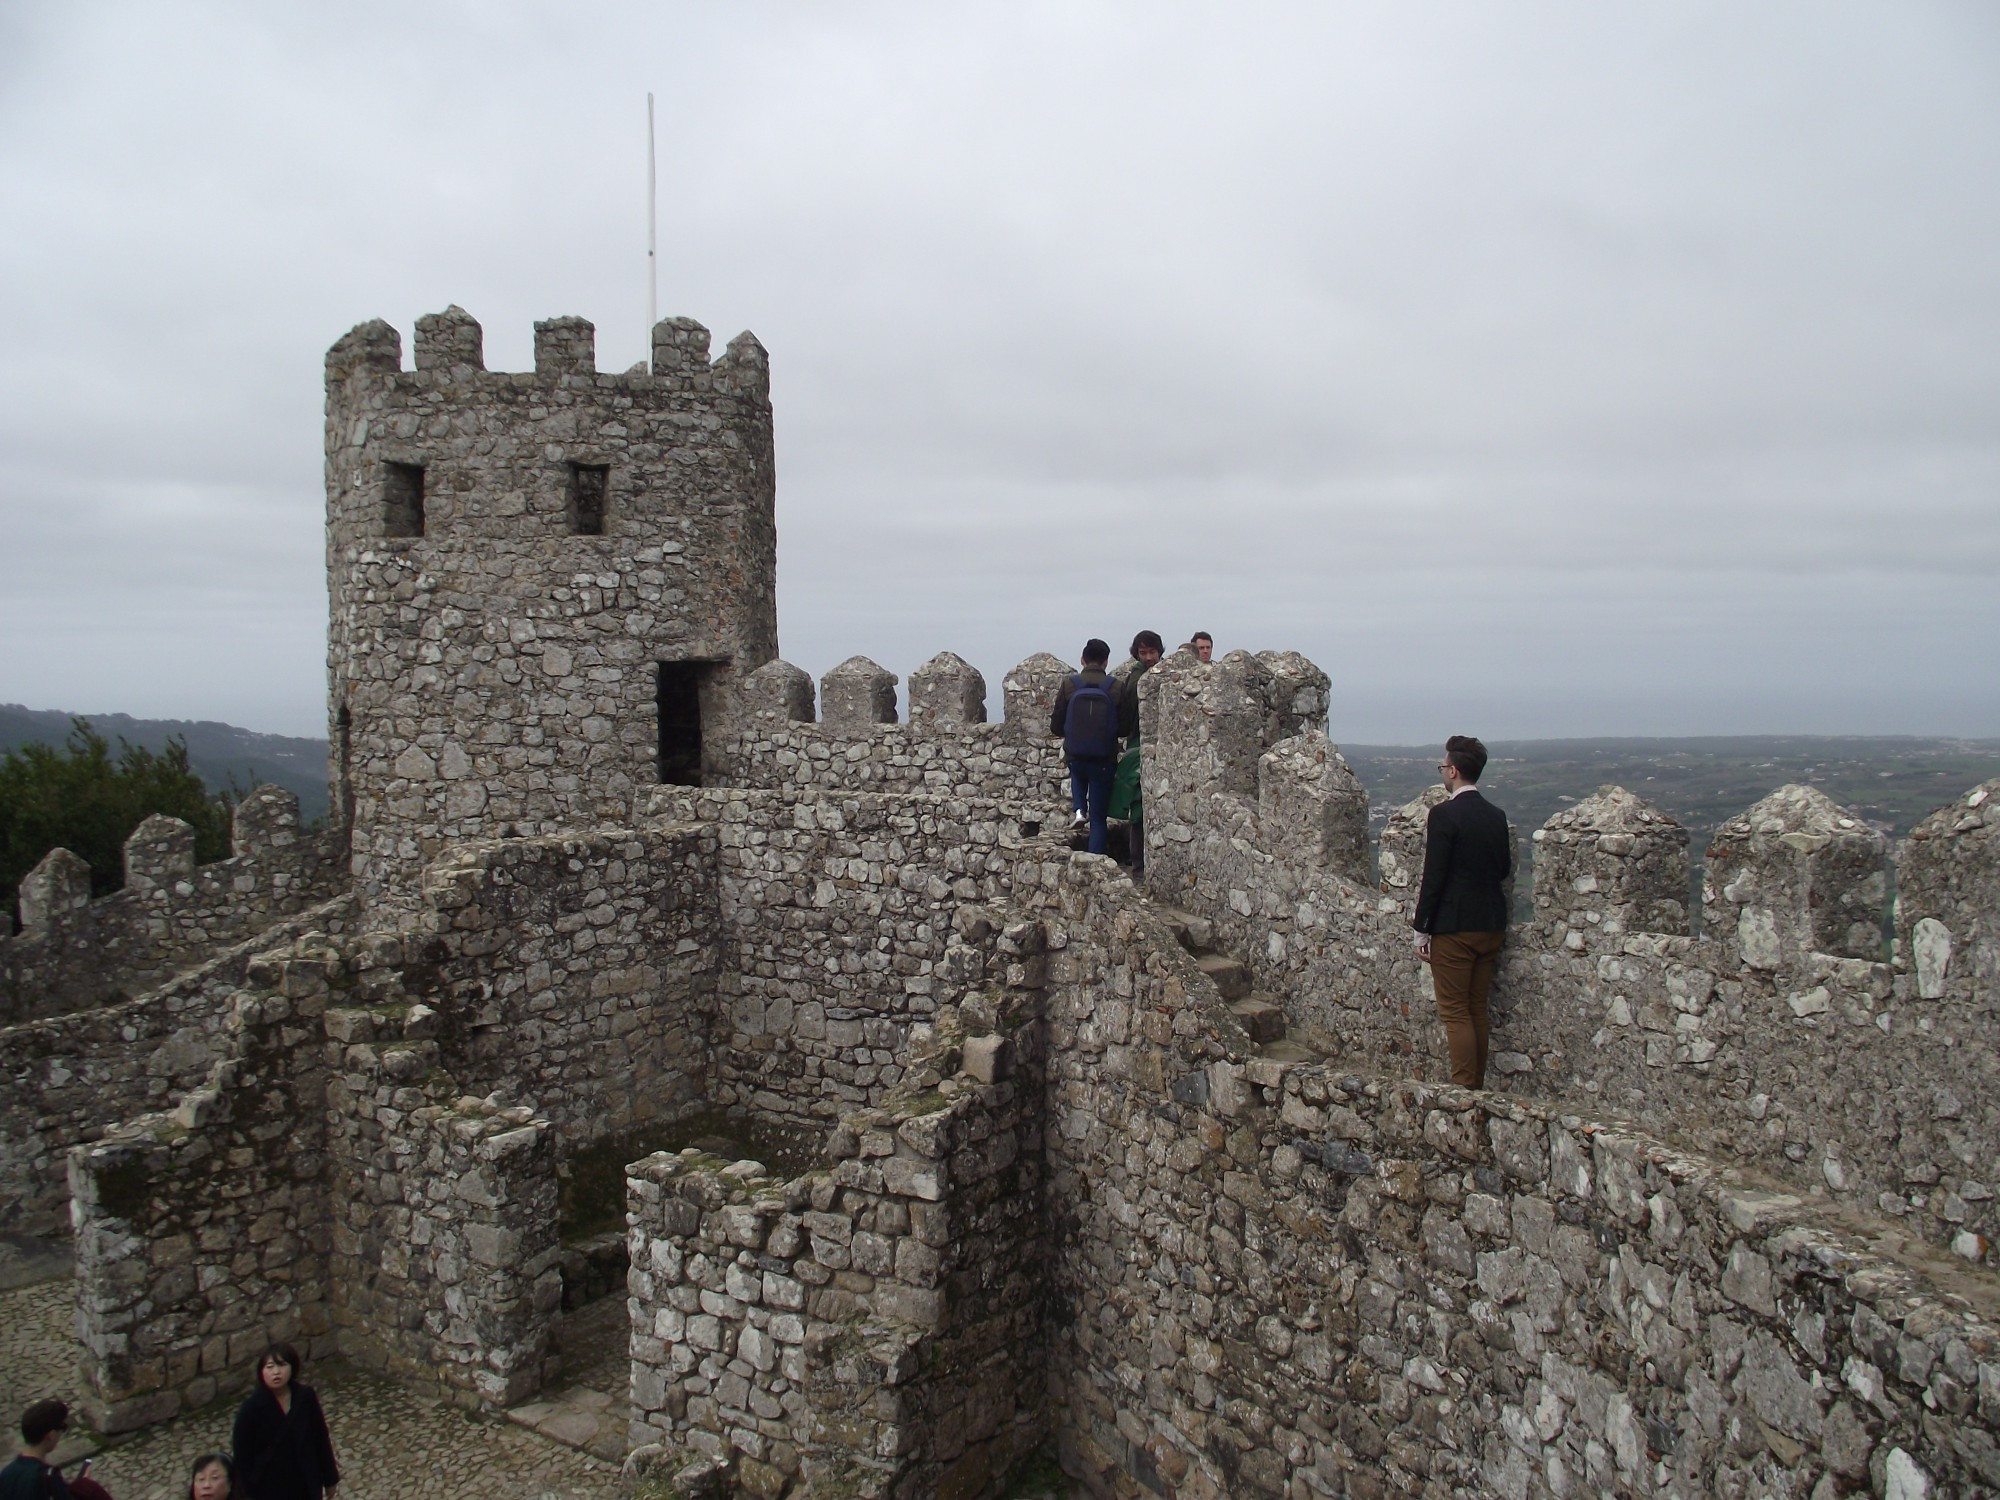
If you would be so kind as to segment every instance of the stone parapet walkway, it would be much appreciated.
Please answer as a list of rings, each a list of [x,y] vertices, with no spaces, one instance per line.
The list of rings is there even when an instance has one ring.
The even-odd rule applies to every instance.
[[[616,1464],[544,1438],[520,1425],[467,1412],[339,1360],[310,1369],[307,1378],[322,1397],[343,1471],[342,1500],[405,1500],[416,1494],[435,1500],[618,1500],[628,1493]],[[58,1279],[0,1293],[0,1415],[10,1427],[29,1401],[52,1394],[75,1403],[79,1394],[72,1283]],[[92,1434],[78,1434],[57,1459],[96,1450],[93,1473],[118,1500],[182,1500],[192,1459],[206,1450],[227,1450],[236,1401],[232,1399],[174,1421],[101,1446]]]

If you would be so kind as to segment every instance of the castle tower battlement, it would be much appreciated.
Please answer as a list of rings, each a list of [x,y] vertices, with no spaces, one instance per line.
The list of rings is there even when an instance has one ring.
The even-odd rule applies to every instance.
[[[712,362],[708,330],[689,319],[665,319],[653,331],[653,365],[617,375],[596,372],[593,327],[577,317],[537,323],[534,372],[487,371],[480,324],[455,306],[417,320],[413,369],[403,368],[400,335],[384,322],[364,323],[335,343],[326,359],[330,723],[336,815],[348,825],[353,874],[364,911],[412,906],[422,866],[454,843],[482,837],[545,834],[622,816],[645,784],[699,781],[735,700],[734,681],[776,656],[774,474],[767,357],[754,336],[742,333]]]

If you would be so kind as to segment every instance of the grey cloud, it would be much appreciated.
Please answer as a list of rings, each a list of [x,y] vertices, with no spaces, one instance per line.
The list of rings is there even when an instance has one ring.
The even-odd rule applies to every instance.
[[[0,18],[0,514],[0,622],[13,649],[0,699],[232,717],[257,727],[311,731],[320,723],[319,355],[351,323],[463,304],[483,320],[493,368],[526,367],[533,319],[573,311],[597,320],[602,368],[643,357],[643,91],[661,99],[662,307],[771,347],[778,418],[782,629],[787,655],[818,671],[859,649],[902,671],[947,645],[997,675],[1028,651],[1204,624],[1231,644],[1299,646],[1346,684],[1357,739],[1409,725],[1467,616],[1485,643],[1474,686],[1518,733],[1816,728],[2000,733],[1991,684],[2000,629],[2000,292],[1987,249],[2000,235],[2000,22],[1983,6],[1680,5],[1628,12],[1578,5],[1404,9],[1071,5],[988,11],[907,6],[551,10],[529,6],[22,6]]]

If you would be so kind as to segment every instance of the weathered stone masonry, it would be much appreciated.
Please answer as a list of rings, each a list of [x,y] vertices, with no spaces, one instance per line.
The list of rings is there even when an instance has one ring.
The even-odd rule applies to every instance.
[[[469,1403],[518,1403],[546,1379],[563,1304],[560,1183],[580,1154],[720,1105],[823,1142],[821,1164],[795,1178],[685,1150],[627,1167],[632,1437],[658,1466],[706,1465],[712,1493],[985,1497],[1044,1439],[1097,1496],[1975,1495],[2000,1491],[2000,1349],[1993,1327],[1997,783],[1932,816],[1897,857],[1896,951],[1879,951],[1888,850],[1818,793],[1787,787],[1721,830],[1709,854],[1702,939],[1689,936],[1685,831],[1635,796],[1609,787],[1537,830],[1536,890],[1499,976],[1493,1093],[1432,1084],[1443,1052],[1407,926],[1429,797],[1400,811],[1371,852],[1364,795],[1326,733],[1332,683],[1296,653],[1170,658],[1145,677],[1149,883],[1067,848],[1067,795],[1046,714],[1069,666],[1039,654],[1007,674],[997,723],[978,672],[947,651],[899,679],[862,657],[813,680],[777,657],[770,417],[763,351],[746,335],[714,364],[696,324],[662,323],[651,370],[598,376],[579,320],[538,324],[534,374],[485,372],[478,326],[456,309],[419,323],[413,371],[386,325],[362,325],[328,355],[328,473],[336,835],[352,890],[313,907],[309,865],[236,865],[242,914],[196,878],[152,883],[246,925],[152,958],[167,982],[118,1004],[100,980],[79,1011],[40,981],[0,1040],[8,1223],[45,1229],[64,1204],[51,1167],[68,1148],[93,1415],[115,1430],[198,1405],[272,1333],[437,1383]],[[56,860],[33,887],[39,928],[54,931],[75,875]],[[171,829],[139,840],[141,870],[172,860]],[[69,941],[74,974],[104,973],[88,937]],[[1225,1001],[1248,967],[1269,1003]]]
[[[1686,831],[1621,788],[1605,788],[1538,829],[1533,921],[1513,932],[1496,981],[1492,1087],[1624,1115],[1696,1147],[1774,1171],[1805,1188],[1891,1215],[1929,1239],[1992,1265],[1997,1228],[1990,1164],[2000,1157],[2000,1028],[1983,971],[1996,949],[1981,902],[1992,881],[1991,795],[1981,788],[1926,821],[1910,839],[1898,870],[1900,957],[1853,956],[1880,925],[1888,851],[1881,840],[1808,788],[1785,788],[1720,830],[1709,860],[1707,937],[1688,937]],[[1173,656],[1147,675],[1150,889],[1208,918],[1284,1002],[1293,1034],[1359,1067],[1440,1077],[1445,1056],[1427,975],[1410,950],[1408,922],[1421,864],[1426,798],[1391,817],[1380,851],[1380,889],[1367,879],[1359,787],[1316,728],[1284,737],[1277,709],[1298,697],[1297,681],[1240,654],[1210,666]]]
[[[346,883],[328,839],[301,831],[296,796],[267,784],[248,792],[234,811],[232,857],[197,868],[192,828],[177,818],[149,817],[125,842],[125,887],[95,901],[90,896],[89,866],[65,849],[52,850],[21,882],[22,932],[0,939],[0,1027],[119,1002],[144,993],[237,943],[336,894]]]
[[[330,741],[334,747],[334,805],[351,820],[353,877],[367,921],[378,910],[412,910],[423,867],[458,841],[557,832],[627,818],[637,789],[661,780],[662,708],[684,686],[700,723],[691,769],[715,755],[734,679],[776,655],[774,487],[767,358],[754,337],[744,333],[711,365],[707,330],[685,319],[656,327],[652,367],[617,376],[595,372],[591,325],[572,318],[537,325],[534,373],[486,372],[479,325],[457,308],[418,321],[414,371],[401,369],[399,335],[385,323],[360,325],[327,354]],[[578,511],[593,485],[601,504]]]

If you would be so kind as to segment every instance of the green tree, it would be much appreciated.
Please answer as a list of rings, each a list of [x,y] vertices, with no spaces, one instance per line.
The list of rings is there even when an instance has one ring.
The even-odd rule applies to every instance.
[[[120,741],[115,758],[105,738],[81,718],[75,719],[65,748],[31,743],[0,754],[0,904],[0,912],[13,913],[20,881],[52,848],[63,847],[89,862],[94,896],[107,894],[123,885],[122,844],[146,817],[158,813],[180,818],[194,829],[197,861],[207,863],[227,857],[230,851],[232,807],[230,794],[212,794],[189,765],[185,744],[176,736],[158,753]]]

